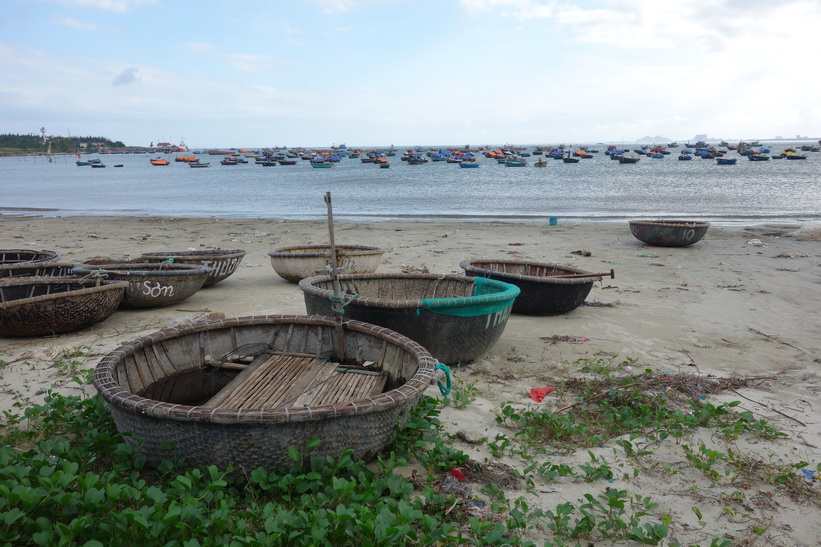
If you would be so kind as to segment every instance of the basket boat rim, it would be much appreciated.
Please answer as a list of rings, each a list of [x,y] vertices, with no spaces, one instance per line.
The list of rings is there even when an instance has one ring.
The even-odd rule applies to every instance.
[[[557,263],[539,262],[517,259],[468,259],[460,262],[460,266],[470,275],[473,271],[504,280],[516,280],[543,283],[558,284],[569,284],[592,283],[599,280],[599,276],[592,272],[568,265]],[[474,265],[475,262],[491,263],[496,264],[526,265],[539,267],[556,268],[575,274],[590,274],[590,277],[565,278],[559,278],[548,276],[530,275],[496,271]]]
[[[389,329],[359,321],[349,320],[342,322],[343,328],[379,338],[418,356],[418,366],[415,372],[403,385],[377,395],[356,399],[340,404],[298,408],[244,409],[220,407],[210,408],[199,406],[168,403],[143,397],[122,388],[113,376],[114,370],[122,359],[148,346],[185,335],[252,325],[298,324],[331,327],[339,325],[333,318],[321,316],[293,315],[263,315],[221,319],[202,319],[178,326],[166,328],[135,340],[106,354],[94,370],[93,383],[99,394],[107,403],[133,414],[161,419],[188,422],[226,424],[250,424],[300,422],[315,422],[348,416],[374,413],[415,403],[433,381],[436,361],[424,347],[407,337]]]
[[[267,253],[270,258],[329,258],[331,249],[330,245],[297,245],[295,246],[279,247]],[[378,247],[361,245],[335,245],[336,249],[338,253],[342,253],[346,256],[362,256],[369,255],[384,254],[386,250]]]
[[[48,294],[0,302],[0,310],[6,310],[16,307],[52,300],[56,300],[70,296],[77,297],[115,290],[125,291],[129,285],[127,281],[86,279],[64,276],[26,276],[0,279],[0,288],[4,287],[24,285],[69,284],[91,285],[80,289],[75,289]]]
[[[195,276],[200,275],[204,277],[208,275],[209,271],[203,266],[199,266],[191,264],[180,264],[174,263],[152,262],[141,263],[137,262],[131,263],[111,263],[95,264],[91,263],[73,267],[73,271],[78,274],[87,275],[99,273],[106,274],[113,274],[126,277],[133,276],[152,276],[156,275],[169,276]]]
[[[13,253],[33,255],[37,255],[36,258],[25,260],[0,260],[0,265],[11,264],[24,264],[46,262],[57,260],[59,259],[59,255],[56,251],[48,250],[16,249],[0,249],[0,255],[8,253]]]
[[[68,263],[49,261],[43,262],[29,262],[7,263],[0,263],[0,279],[11,277],[21,277],[26,276],[26,274],[14,275],[9,275],[8,272],[15,270],[34,270],[46,268],[50,268],[71,270],[76,267],[76,263]],[[67,275],[59,277],[71,277]]]
[[[448,302],[454,306],[484,305],[503,302],[511,299],[511,292],[515,291],[517,297],[521,289],[503,281],[485,278],[482,282],[500,289],[497,293],[480,295],[440,298],[427,298],[395,299],[355,296],[349,300],[365,307],[386,307],[392,309],[413,309],[428,308],[427,302],[437,301],[444,303]],[[364,273],[362,274],[342,274],[337,276],[338,281],[355,280],[405,280],[409,281],[418,280],[456,280],[465,283],[474,283],[476,278],[472,276],[453,274],[397,273]],[[306,294],[323,298],[329,298],[334,292],[330,289],[323,289],[314,284],[332,281],[332,277],[328,275],[319,275],[306,278],[299,282],[300,289]]]
[[[710,222],[695,220],[672,220],[658,219],[656,220],[632,220],[628,221],[630,225],[654,226],[659,227],[665,227],[698,228],[706,228],[710,226]]]
[[[241,249],[235,249],[233,250],[203,250],[163,252],[161,251],[141,253],[141,257],[162,258],[172,257],[177,258],[209,259],[220,258],[226,259],[230,258],[243,257],[246,255],[246,251]]]

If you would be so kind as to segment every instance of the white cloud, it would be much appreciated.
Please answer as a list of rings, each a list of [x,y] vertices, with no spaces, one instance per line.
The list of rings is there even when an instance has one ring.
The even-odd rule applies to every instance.
[[[821,4],[807,0],[788,0],[775,4],[761,0],[715,0],[682,4],[661,2],[650,4],[643,0],[601,0],[597,2],[560,3],[554,0],[458,0],[466,12],[497,12],[502,16],[528,20],[548,19],[574,33],[573,41],[626,48],[664,48],[685,47],[694,54],[721,51],[730,48],[732,44],[742,42],[749,47],[772,47],[770,40],[800,39],[812,36],[796,30],[795,26],[817,28],[821,20]],[[590,4],[599,5],[591,9]]]
[[[264,40],[245,47],[235,33],[258,28],[259,21],[234,21],[230,36],[207,31],[199,21],[155,47],[176,52],[173,59],[142,47],[106,48],[106,36],[87,34],[89,46],[70,55],[41,37],[37,47],[0,42],[0,111],[14,113],[10,120],[27,118],[24,126],[92,124],[91,132],[111,133],[126,141],[156,140],[158,132],[202,135],[199,142],[223,143],[269,133],[272,124],[286,144],[298,144],[296,135],[323,136],[343,128],[377,144],[384,139],[425,143],[451,136],[455,142],[532,142],[630,139],[657,134],[680,140],[705,132],[721,137],[810,134],[821,125],[821,108],[812,63],[821,16],[821,3],[791,3],[788,9],[775,9],[762,0],[751,0],[752,15],[734,0],[651,6],[632,0],[565,3],[530,0],[461,0],[461,6],[477,15],[424,25],[428,17],[449,17],[452,10],[438,15],[415,9],[413,32],[401,35],[375,24],[374,1],[315,2],[334,9],[362,8],[355,20],[342,16],[290,23],[287,16],[260,19],[270,26]],[[373,44],[420,55],[418,64],[393,56],[375,68],[358,61],[329,63],[320,70],[311,69],[305,59],[325,61],[329,47],[344,49],[353,40],[361,44],[362,31],[349,32],[348,24],[372,30]],[[74,12],[60,24],[96,31],[113,19],[139,37],[152,27],[152,13],[144,10],[124,18],[118,13],[89,18]],[[288,41],[304,49],[304,54],[288,57],[270,44],[288,50]],[[441,62],[431,62],[428,51],[445,52]],[[325,32],[336,32],[334,40],[326,40]],[[467,66],[459,69],[463,52]],[[103,57],[114,50],[121,56]]]
[[[185,44],[185,47],[193,53],[198,54],[207,55],[227,64],[236,70],[251,73],[264,73],[268,72],[284,63],[282,59],[274,56],[258,54],[236,53],[230,53],[224,51],[216,45],[205,43],[198,43],[190,42]]]
[[[309,0],[309,2],[320,7],[323,12],[328,13],[336,13],[351,10],[356,8],[370,6],[376,4],[392,2],[396,0]]]
[[[103,31],[106,32],[111,32],[117,30],[111,27],[103,27],[89,20],[82,20],[67,16],[55,16],[50,20],[55,24],[70,28],[75,28],[81,30],[97,32]]]
[[[222,56],[230,66],[240,71],[252,73],[264,73],[268,72],[281,62],[275,57],[266,55],[248,54],[224,54]]]
[[[156,0],[56,0],[59,4],[71,7],[88,8],[100,9],[101,10],[119,12],[125,12],[134,7],[156,4]]]
[[[188,42],[183,45],[194,53],[210,54],[218,52],[218,47],[212,44],[206,43],[192,42]]]

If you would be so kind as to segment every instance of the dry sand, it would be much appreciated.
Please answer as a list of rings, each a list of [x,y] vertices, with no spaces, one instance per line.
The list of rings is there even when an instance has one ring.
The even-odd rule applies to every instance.
[[[698,431],[680,441],[671,439],[647,446],[654,453],[639,463],[630,459],[612,441],[589,449],[617,473],[614,482],[565,480],[543,483],[536,477],[534,490],[510,490],[508,500],[522,495],[531,507],[550,509],[563,502],[577,503],[584,493],[596,495],[608,487],[647,495],[660,504],[655,513],[672,517],[671,537],[682,544],[710,544],[711,539],[729,533],[733,544],[766,545],[818,545],[821,531],[818,515],[820,483],[795,470],[800,488],[778,486],[766,470],[803,461],[811,471],[821,462],[821,431],[814,409],[821,409],[821,246],[818,229],[774,224],[722,229],[712,226],[703,240],[689,248],[652,248],[634,239],[626,223],[561,224],[482,222],[394,222],[360,223],[337,221],[335,231],[337,244],[375,245],[388,249],[379,272],[419,271],[463,273],[458,263],[465,258],[516,258],[563,263],[594,271],[615,269],[616,277],[595,285],[585,305],[566,315],[547,317],[512,315],[503,336],[482,360],[453,369],[456,388],[477,398],[464,408],[446,407],[441,418],[455,445],[481,463],[493,459],[486,443],[471,444],[456,436],[495,439],[500,433],[513,440],[515,431],[495,422],[502,401],[520,408],[556,409],[574,401],[560,386],[569,378],[586,376],[579,365],[602,355],[617,355],[615,363],[630,359],[633,374],[648,368],[661,375],[691,374],[703,377],[768,377],[743,388],[705,395],[710,403],[741,401],[738,411],[748,410],[789,435],[775,442],[744,435],[732,442],[714,430]],[[170,324],[221,313],[230,316],[304,313],[303,297],[298,287],[276,276],[266,252],[285,245],[327,244],[326,223],[266,219],[0,216],[0,249],[57,250],[63,262],[79,263],[93,256],[138,256],[144,252],[218,248],[248,251],[235,275],[179,304],[164,308],[118,311],[107,320],[84,331],[52,337],[0,339],[0,411],[12,410],[28,401],[40,401],[47,390],[93,394],[93,387],[79,385],[69,377],[78,370],[92,368],[101,356],[121,344]],[[722,479],[711,480],[685,460],[683,444],[697,449],[701,442],[726,454],[731,453],[764,471],[725,478],[726,461],[716,464]],[[585,448],[572,455],[550,451],[536,460],[577,466],[592,461]],[[530,387],[560,387],[539,404],[528,397]],[[520,470],[527,464],[508,452],[501,461]],[[534,530],[526,538],[541,542],[551,537]],[[79,348],[83,356],[68,359],[62,356]],[[578,250],[590,251],[590,257],[572,253]],[[701,510],[701,523],[692,508]]]

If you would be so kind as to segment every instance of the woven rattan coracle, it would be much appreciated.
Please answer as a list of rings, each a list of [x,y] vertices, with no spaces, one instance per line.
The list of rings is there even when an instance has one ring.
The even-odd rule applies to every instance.
[[[290,282],[297,283],[302,279],[325,273],[329,273],[328,268],[331,263],[331,251],[329,245],[308,245],[302,246],[282,247],[268,253],[272,266],[278,275]],[[372,273],[376,271],[386,250],[375,247],[356,245],[337,245],[337,272],[347,274]]]
[[[16,277],[39,276],[73,277],[72,271],[74,264],[46,261],[48,262],[33,262],[6,264],[0,264],[0,279]]]
[[[169,262],[186,264],[199,265],[206,268],[208,275],[203,287],[209,287],[227,278],[235,272],[246,253],[243,249],[234,250],[201,250],[174,252],[160,252],[142,253],[141,258],[151,262]]]
[[[344,295],[344,317],[380,325],[403,334],[423,345],[439,361],[448,364],[473,361],[483,355],[502,335],[510,313],[512,304],[520,291],[513,285],[499,281],[455,275],[421,274],[359,274],[338,276],[341,291]],[[303,293],[308,314],[329,315],[334,314],[333,289],[331,276],[315,276],[301,281],[299,285]]]
[[[493,260],[476,259],[462,261],[460,265],[469,276],[485,277],[517,285],[521,292],[514,302],[512,312],[517,313],[539,315],[563,314],[573,310],[582,304],[591,290],[593,285],[600,277],[588,271],[569,266],[552,263],[543,263],[519,260]],[[577,275],[579,277],[556,277],[556,276]],[[590,273],[590,277],[582,276]]]
[[[60,255],[54,251],[45,250],[39,251],[20,249],[0,249],[0,264],[30,263],[33,262],[43,262],[57,260]]]
[[[128,285],[126,282],[105,281],[97,279],[87,279],[27,276],[16,278],[7,278],[0,280],[0,336],[36,336],[58,334],[82,329],[95,324],[109,317],[117,308]]]
[[[629,224],[631,232],[637,239],[650,246],[680,247],[692,245],[702,239],[711,225],[707,222],[685,220],[630,220]]]
[[[339,323],[331,318],[299,316],[256,316],[221,320],[201,320],[146,336],[116,349],[102,359],[95,371],[93,384],[109,406],[117,426],[129,442],[155,466],[166,459],[183,462],[185,466],[214,465],[223,468],[233,463],[235,471],[250,471],[260,466],[269,469],[292,464],[288,449],[297,448],[306,456],[316,455],[337,457],[350,448],[356,458],[370,459],[390,441],[398,427],[402,427],[434,378],[435,361],[421,345],[388,329],[355,321]],[[248,407],[209,405],[232,381],[230,366],[246,355],[262,356],[265,352],[357,363],[388,376],[385,392],[324,405],[286,404],[273,407],[249,403]],[[345,344],[344,358],[339,353],[340,333]],[[311,439],[319,439],[319,446],[305,444]],[[250,386],[259,390],[269,387],[262,383]]]
[[[94,264],[86,264],[74,268],[74,273],[82,276],[101,277],[107,279],[128,281],[128,287],[123,296],[121,307],[128,308],[148,308],[168,305],[180,302],[192,296],[203,286],[208,275],[205,267],[187,264],[135,262],[121,263],[114,262],[110,263],[97,259]]]

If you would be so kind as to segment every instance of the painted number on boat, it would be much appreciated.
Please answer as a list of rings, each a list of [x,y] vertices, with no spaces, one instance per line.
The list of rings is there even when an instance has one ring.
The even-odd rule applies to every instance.
[[[487,316],[486,329],[495,327],[498,325],[503,325],[508,320],[513,306],[509,306],[503,310],[494,313]]]
[[[229,260],[219,260],[213,261],[207,260],[202,262],[203,267],[208,271],[210,276],[215,277],[230,274],[236,268],[240,258],[232,258]]]

